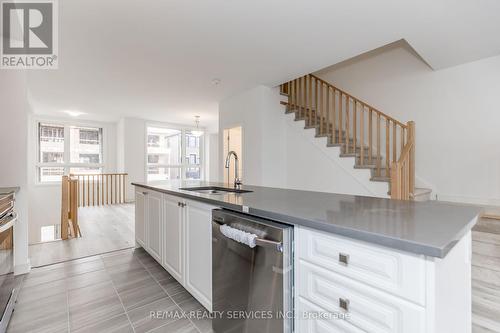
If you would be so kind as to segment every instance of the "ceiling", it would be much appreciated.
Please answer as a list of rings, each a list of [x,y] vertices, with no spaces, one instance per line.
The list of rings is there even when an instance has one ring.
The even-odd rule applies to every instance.
[[[88,113],[80,117],[113,122],[124,116],[137,117],[176,123],[194,124],[194,115],[201,115],[201,126],[217,129],[217,108],[220,100],[260,84],[275,85],[303,74],[315,71],[404,38],[425,61],[436,70],[500,54],[500,0],[422,0],[418,1],[364,0],[355,1],[319,0],[286,1],[168,0],[59,0],[59,70],[29,71],[28,78],[32,106],[35,113],[63,115],[61,111],[70,110]],[[222,80],[218,86],[211,83],[214,77]]]

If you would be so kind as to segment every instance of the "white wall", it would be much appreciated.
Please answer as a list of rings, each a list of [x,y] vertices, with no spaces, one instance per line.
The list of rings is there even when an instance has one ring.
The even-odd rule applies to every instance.
[[[219,137],[218,133],[207,133],[205,136],[205,170],[206,180],[215,182],[219,181],[219,175],[218,171],[219,161]]]
[[[321,72],[319,76],[399,120],[404,121],[414,120],[416,124],[416,171],[418,179],[422,185],[433,186],[439,200],[446,200],[500,205],[500,106],[498,99],[500,88],[500,56],[490,58],[438,71],[431,70],[413,51],[403,44],[397,44],[385,50],[379,50]]]
[[[145,140],[146,120],[135,118],[122,118],[118,124],[117,141],[123,147],[123,151],[119,155],[117,163],[121,171],[128,173],[127,188],[127,201],[134,201],[134,189],[131,183],[134,182],[145,182]]]
[[[285,115],[285,108],[279,103],[281,99],[277,88],[259,86],[220,102],[219,112],[219,134],[226,128],[241,125],[243,129],[243,168],[244,172],[243,183],[247,184],[340,193],[379,196],[386,196],[388,188],[386,183],[379,183],[369,182],[370,174],[368,170],[358,170],[353,168],[355,158],[347,159],[339,159],[339,148],[326,148],[326,138],[315,138],[315,129],[304,130],[304,121],[295,122],[292,114]],[[223,138],[219,138],[219,151],[223,151]],[[223,155],[219,164],[219,172],[223,172]]]
[[[30,204],[29,207],[30,216],[29,227],[29,244],[40,242],[40,234],[42,226],[60,224],[61,200],[61,184],[41,184],[37,183],[37,173],[36,164],[38,155],[37,150],[37,122],[42,121],[65,124],[84,125],[103,128],[103,160],[105,165],[104,172],[116,172],[117,166],[117,131],[116,124],[87,121],[80,121],[74,118],[61,118],[38,116],[31,113],[26,122],[28,129],[28,147],[27,151],[28,169],[28,184]]]
[[[244,183],[248,184],[284,187],[286,182],[285,164],[286,160],[285,139],[285,127],[284,110],[279,104],[279,96],[274,90],[264,86],[259,86],[222,101],[219,106],[219,133],[223,133],[224,129],[242,125],[243,133],[243,163]],[[222,176],[224,156],[220,156],[219,169],[219,176]],[[221,134],[219,140],[219,152],[223,152],[223,139]]]
[[[0,76],[0,143],[0,154],[1,158],[0,169],[0,187],[20,186],[21,188],[16,197],[16,208],[19,215],[19,219],[15,225],[14,230],[14,274],[26,273],[29,269],[28,250],[28,224],[29,218],[28,207],[27,172],[27,157],[26,152],[28,143],[27,140],[27,115],[29,110],[29,106],[27,102],[27,92],[26,77],[24,72],[15,70],[3,70]]]

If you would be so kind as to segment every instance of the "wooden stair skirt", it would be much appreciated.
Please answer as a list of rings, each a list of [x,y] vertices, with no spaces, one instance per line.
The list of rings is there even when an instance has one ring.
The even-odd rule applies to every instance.
[[[405,124],[393,118],[327,82],[311,74],[304,76],[280,85],[280,93],[289,99],[281,102],[286,108],[287,113],[295,113],[296,120],[305,120],[307,128],[316,128],[316,136],[328,136],[328,146],[341,146],[341,157],[356,157],[356,168],[367,168],[372,170],[371,181],[385,181],[390,183],[390,194],[392,199],[407,200],[412,199],[415,189],[415,123],[411,121]]]

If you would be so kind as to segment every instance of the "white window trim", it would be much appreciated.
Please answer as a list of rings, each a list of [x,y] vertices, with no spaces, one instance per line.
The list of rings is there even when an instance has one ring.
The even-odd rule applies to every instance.
[[[103,173],[107,172],[106,168],[107,162],[107,149],[108,135],[107,124],[98,122],[76,120],[47,117],[37,117],[33,119],[33,138],[35,142],[34,157],[34,166],[35,170],[34,175],[35,179],[33,184],[41,186],[60,185],[61,181],[41,182],[38,169],[41,167],[64,167],[64,174],[67,174],[71,168],[75,168],[96,167],[101,168]],[[102,142],[101,146],[102,152],[102,163],[93,163],[44,163],[39,161],[40,152],[39,129],[39,123],[46,123],[64,127],[64,161],[70,161],[70,146],[69,133],[69,127],[73,126],[81,127],[102,128]]]
[[[144,179],[148,182],[148,128],[151,127],[167,129],[172,129],[181,131],[181,161],[185,161],[186,149],[186,139],[185,137],[186,131],[202,131],[203,133],[200,139],[200,165],[184,163],[178,164],[155,164],[155,166],[167,168],[180,168],[181,172],[181,180],[186,180],[185,175],[187,168],[200,168],[200,179],[202,182],[205,178],[205,137],[207,133],[204,127],[197,128],[193,126],[183,126],[175,124],[152,122],[146,122],[144,130],[145,134],[145,148],[144,163],[145,167],[144,174]]]

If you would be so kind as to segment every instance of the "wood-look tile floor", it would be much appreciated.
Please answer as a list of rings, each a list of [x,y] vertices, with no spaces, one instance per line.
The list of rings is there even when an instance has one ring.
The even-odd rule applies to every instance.
[[[500,220],[488,219],[481,219],[473,229],[472,234],[473,241],[472,246],[472,309],[473,333],[500,332]]]
[[[83,237],[69,239],[64,241],[60,240],[35,244],[29,246],[29,254],[32,267],[37,267],[85,257],[132,247],[135,245],[134,230],[134,204],[122,204],[118,205],[111,205],[91,207],[79,207],[79,223]]]
[[[8,333],[27,332],[58,332],[121,333],[131,332],[140,333],[145,332],[164,333],[205,333],[212,332],[210,321],[203,314],[198,318],[191,316],[183,316],[183,311],[207,314],[202,306],[169,274],[148,254],[141,248],[123,250],[107,254],[89,257],[33,269],[23,280],[15,310],[7,331]],[[158,311],[163,315],[159,318],[155,318],[150,314]]]

